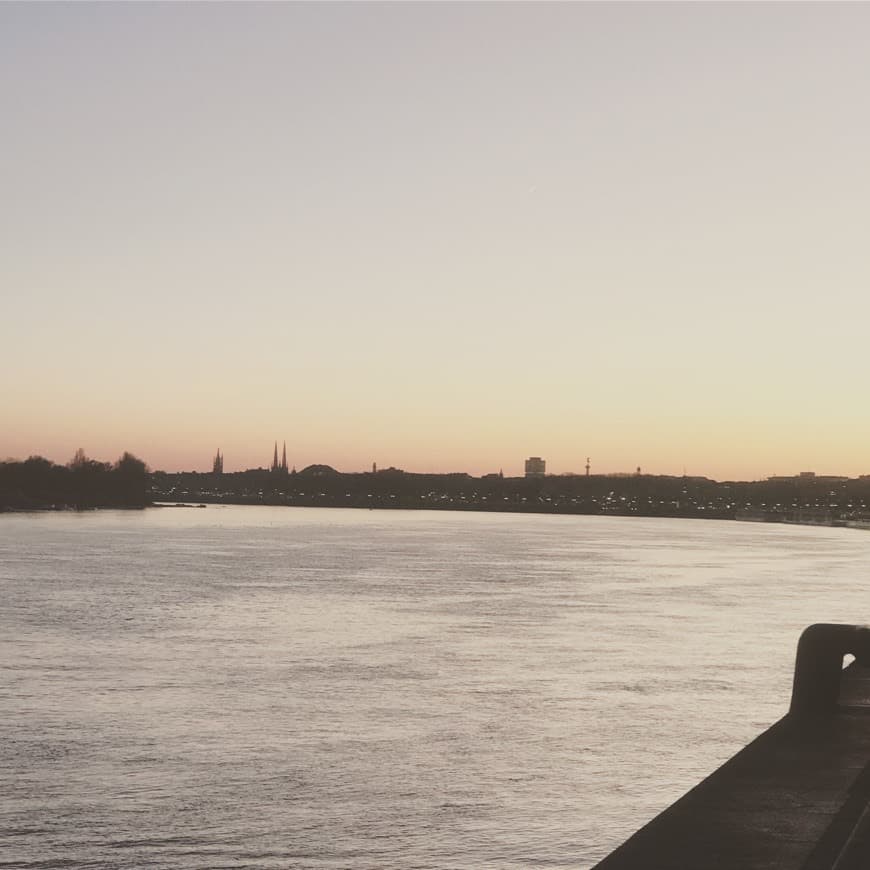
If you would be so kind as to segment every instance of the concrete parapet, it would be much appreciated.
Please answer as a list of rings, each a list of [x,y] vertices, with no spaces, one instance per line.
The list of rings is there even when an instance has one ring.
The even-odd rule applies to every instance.
[[[596,866],[596,870],[839,870],[870,870],[870,627],[820,624],[806,628],[798,644],[792,701],[789,713],[669,808],[636,833]],[[842,669],[845,655],[854,655],[855,661]]]

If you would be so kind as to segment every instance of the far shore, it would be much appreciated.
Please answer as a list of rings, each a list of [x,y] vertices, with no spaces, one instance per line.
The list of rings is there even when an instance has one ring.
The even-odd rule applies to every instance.
[[[208,501],[158,501],[136,506],[112,505],[92,505],[84,507],[73,507],[65,505],[51,505],[0,508],[0,514],[79,513],[114,510],[137,511],[148,509],[202,509],[221,506],[252,507],[271,507],[336,508],[349,510],[422,511],[526,514],[568,516],[597,516],[601,517],[718,520],[826,527],[841,527],[870,530],[870,520],[850,520],[833,519],[830,515],[810,514],[802,518],[798,515],[771,512],[765,515],[753,512],[748,515],[717,515],[710,512],[649,512],[609,510],[593,511],[568,510],[558,506],[528,505],[444,504],[398,504],[393,500],[366,505],[356,504],[326,503],[311,501],[304,503],[286,500],[237,500],[221,499]]]

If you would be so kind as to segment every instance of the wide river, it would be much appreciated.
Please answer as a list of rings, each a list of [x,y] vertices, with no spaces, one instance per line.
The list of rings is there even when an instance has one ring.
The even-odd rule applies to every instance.
[[[802,627],[817,621],[863,622],[870,613],[870,533],[855,530],[686,520],[213,506],[187,509],[0,515],[0,867],[128,868],[587,868],[783,714],[788,706],[795,646]]]

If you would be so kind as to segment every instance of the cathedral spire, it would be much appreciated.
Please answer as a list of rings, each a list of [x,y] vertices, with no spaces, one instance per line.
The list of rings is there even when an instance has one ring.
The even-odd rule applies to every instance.
[[[285,473],[288,471],[287,463],[286,450],[286,441],[284,441],[283,445],[281,465],[281,471]]]
[[[277,445],[277,441],[275,441],[274,450],[273,460],[271,468],[272,471],[277,471],[279,466],[278,463]]]

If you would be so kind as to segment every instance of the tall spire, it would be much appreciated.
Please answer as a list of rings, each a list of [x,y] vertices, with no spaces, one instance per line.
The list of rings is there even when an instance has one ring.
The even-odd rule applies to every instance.
[[[272,471],[277,471],[278,469],[277,441],[275,441],[274,450],[273,460],[271,468]]]
[[[281,467],[281,471],[286,473],[288,470],[287,464],[286,449],[286,441],[284,441],[283,445]]]

